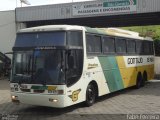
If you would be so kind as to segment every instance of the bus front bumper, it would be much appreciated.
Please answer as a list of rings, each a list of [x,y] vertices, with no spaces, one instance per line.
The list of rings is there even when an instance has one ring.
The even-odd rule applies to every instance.
[[[65,95],[51,95],[39,94],[35,94],[21,93],[17,93],[11,92],[11,96],[12,102],[16,103],[31,104],[29,105],[45,106],[59,108],[61,108],[66,107],[64,100],[65,102]]]

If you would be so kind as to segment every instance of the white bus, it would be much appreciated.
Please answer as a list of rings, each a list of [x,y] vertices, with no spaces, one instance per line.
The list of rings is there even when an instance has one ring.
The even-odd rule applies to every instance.
[[[47,106],[61,108],[73,105],[81,102],[85,102],[87,106],[91,106],[95,101],[97,97],[117,91],[128,87],[135,86],[138,88],[145,85],[145,82],[152,79],[154,75],[154,52],[152,39],[140,37],[138,33],[114,28],[103,29],[97,28],[92,28],[80,26],[62,25],[52,25],[48,26],[43,26],[23,29],[18,32],[13,50],[12,73],[10,86],[11,88],[11,98],[13,102],[42,106]]]

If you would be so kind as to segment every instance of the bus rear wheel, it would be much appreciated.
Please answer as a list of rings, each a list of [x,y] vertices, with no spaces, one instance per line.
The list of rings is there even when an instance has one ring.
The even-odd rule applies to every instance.
[[[143,74],[142,86],[141,84],[142,87],[145,86],[146,81],[148,80],[147,74],[146,70]]]
[[[95,88],[93,84],[89,84],[87,88],[86,95],[86,101],[85,102],[87,106],[92,106],[95,102],[96,96],[96,92]]]
[[[142,86],[143,80],[141,73],[139,72],[137,76],[136,87],[138,89]]]

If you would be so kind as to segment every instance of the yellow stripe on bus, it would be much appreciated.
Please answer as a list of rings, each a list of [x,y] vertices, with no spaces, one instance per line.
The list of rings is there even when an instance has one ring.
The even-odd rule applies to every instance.
[[[148,72],[147,73],[147,77],[149,81],[150,80],[153,79],[154,75],[154,64],[148,65],[139,66],[135,67],[126,67],[123,56],[118,56],[117,58],[116,56],[118,66],[120,71],[124,86],[124,88],[125,88],[136,85],[136,81],[138,73],[139,72],[141,72],[142,76],[144,71]]]

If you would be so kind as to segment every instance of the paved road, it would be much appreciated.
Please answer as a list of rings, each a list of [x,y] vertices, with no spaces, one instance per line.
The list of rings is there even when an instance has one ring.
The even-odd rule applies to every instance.
[[[90,107],[86,107],[82,104],[75,105],[64,109],[58,109],[46,107],[40,107],[28,105],[20,104],[21,105],[16,105],[12,103],[10,98],[9,83],[7,80],[0,80],[0,112],[1,116],[0,118],[4,120],[6,116],[7,117],[10,118],[14,117],[18,117],[19,120],[50,120],[54,119],[61,120],[59,119],[66,120],[79,120],[77,119],[84,120],[91,120],[116,119],[120,119],[124,120],[128,118],[126,114],[130,115],[133,114],[158,114],[160,115],[160,81],[158,80],[159,81],[154,80],[147,83],[146,86],[140,89],[135,89],[131,88],[112,94],[101,97],[94,105]],[[160,116],[157,117],[159,117],[160,120]]]

